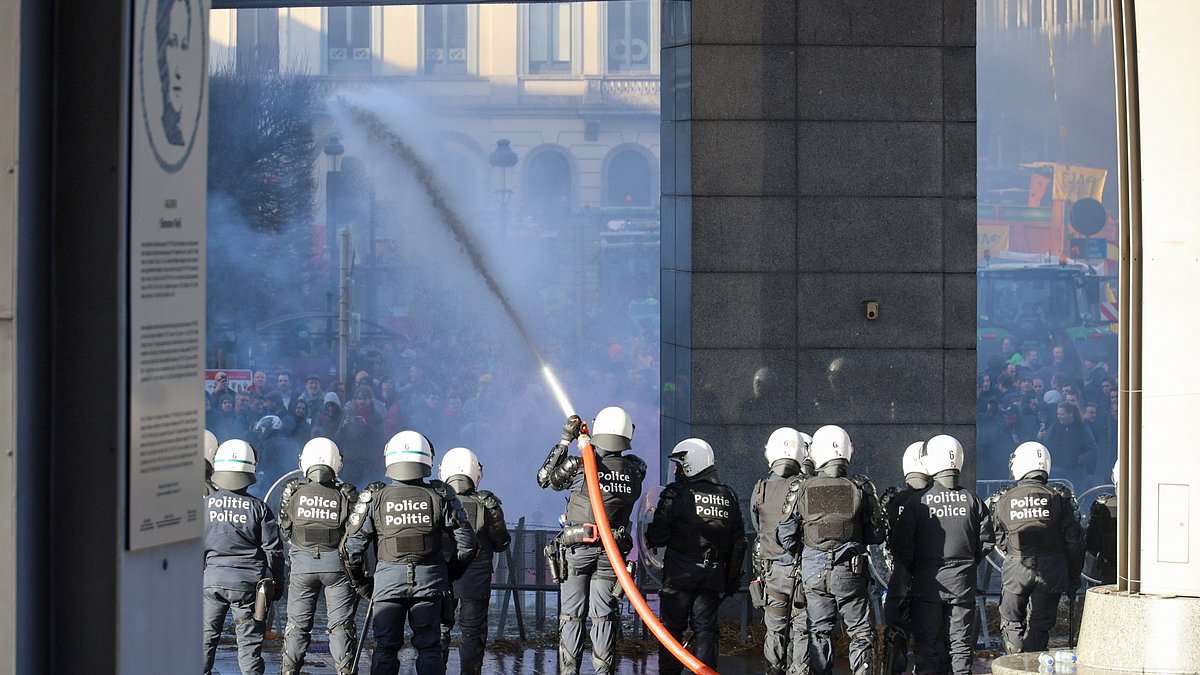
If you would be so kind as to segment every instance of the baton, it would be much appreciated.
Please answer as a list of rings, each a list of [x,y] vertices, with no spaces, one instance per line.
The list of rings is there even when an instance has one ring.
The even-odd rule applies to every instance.
[[[359,638],[359,644],[354,646],[354,661],[350,663],[350,673],[359,674],[359,657],[362,656],[362,645],[367,639],[367,633],[371,633],[371,616],[374,612],[374,598],[372,595],[371,602],[367,602],[367,620],[362,625],[362,633]]]
[[[1069,648],[1074,649],[1075,647],[1075,632],[1074,625],[1076,605],[1077,596],[1077,591],[1070,594],[1069,605],[1069,612],[1068,616],[1069,622],[1068,626],[1069,638]]]

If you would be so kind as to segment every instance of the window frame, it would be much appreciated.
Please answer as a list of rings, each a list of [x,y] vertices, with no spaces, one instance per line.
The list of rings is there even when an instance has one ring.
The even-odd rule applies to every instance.
[[[477,79],[479,70],[479,19],[479,4],[440,4],[436,5],[422,5],[419,10],[417,35],[418,47],[418,75],[423,78],[442,79]],[[442,9],[461,7],[465,7],[467,32],[465,46],[467,51],[464,71],[439,71],[427,72],[425,31],[426,13],[430,7]]]
[[[571,54],[570,67],[565,71],[535,72],[530,67],[530,38],[532,34],[530,26],[531,16],[529,12],[530,4],[519,4],[518,29],[519,63],[518,72],[523,79],[577,79],[582,75],[583,61],[583,7],[581,2],[561,2],[554,5],[570,8],[571,14]]]
[[[603,14],[600,23],[600,39],[603,47],[602,52],[603,71],[606,77],[613,78],[620,78],[639,79],[659,74],[660,44],[661,46],[660,31],[652,30],[659,18],[661,4],[652,0],[644,0],[648,6],[648,24],[647,28],[648,40],[649,59],[645,69],[639,70],[614,70],[611,65],[609,57],[609,27],[608,10],[611,5],[604,3],[602,10]]]

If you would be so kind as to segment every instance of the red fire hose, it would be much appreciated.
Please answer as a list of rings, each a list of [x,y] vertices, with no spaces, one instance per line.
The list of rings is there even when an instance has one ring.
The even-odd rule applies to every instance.
[[[627,569],[626,564],[616,542],[601,498],[602,494],[594,451],[587,438],[588,430],[585,423],[580,438],[581,450],[589,499],[601,542],[620,584],[636,611],[657,639],[663,645],[685,666],[693,672],[703,675],[717,675],[716,671],[706,665],[689,652],[673,637],[652,612]]]

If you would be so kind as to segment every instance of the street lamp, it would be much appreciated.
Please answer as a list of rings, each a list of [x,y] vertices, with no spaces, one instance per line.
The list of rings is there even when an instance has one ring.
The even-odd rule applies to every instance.
[[[502,227],[507,228],[507,206],[511,192],[507,187],[507,170],[518,163],[518,156],[511,148],[510,139],[498,139],[495,148],[489,156],[489,164],[500,171],[502,187],[499,192],[499,198]]]
[[[325,247],[329,282],[326,295],[326,311],[330,317],[327,321],[327,333],[331,338],[330,348],[335,332],[333,323],[334,305],[339,289],[339,275],[338,262],[336,257],[337,243],[336,225],[337,215],[336,195],[340,187],[340,160],[345,151],[338,136],[334,134],[329,136],[323,149],[328,161],[329,167],[326,174],[326,200]],[[344,372],[339,375],[345,377]]]

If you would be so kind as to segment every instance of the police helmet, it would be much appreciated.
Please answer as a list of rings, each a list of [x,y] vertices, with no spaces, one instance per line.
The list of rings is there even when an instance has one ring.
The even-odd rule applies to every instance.
[[[301,471],[307,475],[312,468],[319,466],[328,467],[336,475],[341,473],[343,462],[340,450],[336,443],[330,439],[323,437],[315,437],[307,442],[301,452],[299,463]]]
[[[398,433],[389,440],[385,447],[385,472],[388,477],[397,480],[413,480],[428,477],[432,474],[434,448],[428,438],[416,431],[406,430]]]
[[[921,452],[925,444],[924,442],[916,442],[909,445],[904,452],[902,459],[902,470],[905,477],[912,475],[928,476],[929,474],[922,460]]]
[[[790,427],[782,427],[772,432],[764,448],[764,455],[769,466],[773,466],[776,462],[788,460],[795,462],[797,468],[808,454],[811,437]]]
[[[210,431],[205,428],[204,435],[204,455],[206,463],[211,467],[219,445],[217,437]]]
[[[818,429],[814,434],[811,441],[809,454],[815,468],[819,470],[825,465],[834,460],[843,460],[848,463],[851,461],[853,453],[853,445],[846,431],[837,425],[827,425]]]
[[[214,455],[212,480],[218,487],[231,490],[241,490],[256,482],[256,472],[257,462],[256,453],[247,441],[236,439],[230,439],[221,444]]]
[[[715,462],[714,451],[710,444],[699,438],[690,438],[682,441],[675,446],[669,456],[669,460],[677,464],[685,476],[692,477],[713,466]]]
[[[952,436],[943,434],[935,436],[924,443],[920,452],[922,462],[928,475],[935,476],[946,471],[960,471],[963,465],[964,453],[960,442]]]
[[[470,450],[464,447],[457,447],[448,451],[443,458],[439,467],[439,478],[444,482],[449,482],[450,478],[456,476],[461,476],[469,479],[473,487],[478,488],[482,478],[482,465],[475,454]]]
[[[612,406],[602,409],[596,416],[591,427],[591,440],[594,446],[605,452],[618,453],[630,448],[635,427],[628,413],[620,407]]]
[[[1115,486],[1119,485],[1118,480],[1119,460],[1114,463],[1111,476],[1113,485]]]
[[[1011,455],[1009,465],[1011,473],[1013,479],[1019,480],[1032,473],[1039,472],[1043,473],[1048,477],[1051,470],[1051,455],[1048,449],[1041,443],[1034,441],[1029,441],[1018,445]]]

